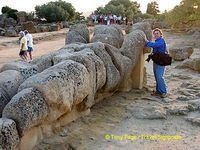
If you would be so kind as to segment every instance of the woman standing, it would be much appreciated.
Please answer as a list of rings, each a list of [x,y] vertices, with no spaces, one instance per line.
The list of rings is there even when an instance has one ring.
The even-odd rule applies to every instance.
[[[27,48],[28,50],[27,44],[27,40],[25,36],[25,33],[22,31],[19,32],[20,40],[20,50],[19,55],[22,59],[22,60],[26,61],[27,59]]]
[[[156,91],[151,94],[154,95],[158,95],[162,97],[160,98],[165,98],[167,95],[167,89],[164,77],[165,70],[165,66],[162,66],[155,63],[153,63],[153,71],[156,82]],[[153,48],[153,54],[158,53],[167,53],[166,45],[165,41],[162,36],[163,35],[162,31],[158,28],[157,28],[153,30],[153,35],[155,39],[155,41],[148,41],[146,38],[146,46],[149,47]]]

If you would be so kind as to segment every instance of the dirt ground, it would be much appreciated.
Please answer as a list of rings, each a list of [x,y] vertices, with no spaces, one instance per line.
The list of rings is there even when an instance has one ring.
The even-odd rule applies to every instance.
[[[32,35],[34,39],[34,45],[33,58],[49,53],[49,52],[57,50],[65,45],[65,36],[68,29],[62,29],[62,30],[55,32],[47,32],[32,34]],[[19,50],[18,37],[4,37],[0,36],[0,66],[1,68],[4,63],[12,62],[11,61],[20,59],[18,53],[19,55]]]
[[[177,69],[176,66],[182,62],[175,62],[166,68],[166,73],[165,77],[169,94],[167,98],[161,99],[158,97],[152,97],[149,92],[155,88],[155,83],[152,70],[152,62],[149,63],[145,63],[147,70],[147,87],[141,90],[134,90],[124,93],[116,93],[111,97],[107,98],[91,108],[91,113],[87,116],[82,117],[62,128],[61,132],[57,134],[45,139],[33,149],[36,150],[42,150],[46,149],[51,150],[65,150],[69,149],[88,150],[162,150],[200,150],[200,123],[192,123],[188,121],[192,118],[198,118],[200,107],[200,96],[199,92],[200,88],[200,73],[187,69]],[[192,57],[200,57],[200,48],[196,40],[192,36],[180,33],[176,33],[164,32],[168,48],[169,47],[188,45],[195,47]],[[50,38],[47,40],[40,40],[35,46],[35,50],[32,56],[36,57],[60,48],[64,45],[64,33],[62,35]],[[1,41],[0,42],[0,66],[4,63],[18,59],[18,45],[12,43],[10,39],[14,39],[15,42],[17,38],[13,38],[7,39],[0,37]],[[33,34],[34,38],[39,35]],[[65,33],[66,29],[61,32]]]

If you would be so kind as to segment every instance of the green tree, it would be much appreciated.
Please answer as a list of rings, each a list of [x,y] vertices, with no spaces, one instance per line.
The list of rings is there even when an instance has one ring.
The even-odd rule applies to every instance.
[[[35,12],[30,12],[25,14],[28,14],[26,15],[28,20],[31,21],[35,19]]]
[[[17,20],[17,14],[15,14],[19,11],[15,9],[10,9],[12,10],[8,11],[8,16],[16,20]]]
[[[112,0],[106,5],[112,5],[117,6],[121,4],[122,5],[126,8],[130,7],[131,5],[131,1],[129,0]]]
[[[19,11],[18,10],[10,8],[11,7],[6,6],[2,7],[1,11],[3,13],[1,14],[6,14],[8,18],[9,17],[10,17],[16,20],[17,20],[17,15],[15,14]]]
[[[70,18],[73,18],[75,14],[76,14],[75,9],[71,3],[68,3],[64,1],[60,0],[59,1],[53,2],[51,3],[53,3],[57,6],[60,7],[66,11],[68,12],[66,13],[68,13]]]
[[[75,20],[76,20],[80,21],[85,20],[85,16],[84,18],[83,13],[77,12],[75,12],[74,19]]]
[[[12,9],[8,6],[4,6],[4,8],[3,6],[1,10],[2,14],[6,14],[7,12],[11,10]]]
[[[106,14],[104,7],[98,7],[94,12],[96,14],[100,14],[98,15],[105,14]]]
[[[141,13],[140,8],[139,10],[140,5],[136,2],[133,2],[129,0],[112,0],[107,4],[106,3],[105,7],[98,7],[96,11],[95,12],[95,13],[100,14],[106,14],[111,12],[112,14],[125,16],[129,19],[127,20],[131,20],[133,19],[133,15],[140,13]]]
[[[147,4],[147,8],[146,13],[154,16],[158,15],[159,11],[160,13],[158,3],[155,1]]]
[[[126,9],[125,14],[125,16],[129,19],[127,20],[132,20],[133,19],[135,15],[140,14],[141,14],[141,12],[139,8],[140,8],[140,5],[136,2],[131,2],[131,5]]]
[[[75,15],[76,14],[75,9],[71,4],[61,0],[54,2],[50,2],[46,4],[44,4],[40,6],[36,6],[35,8],[36,14],[38,18],[44,18],[48,21],[46,22],[55,22],[60,21],[73,20]]]
[[[181,0],[183,1],[172,10],[166,14],[166,19],[169,23],[170,24],[175,27],[182,26],[180,27],[189,26],[196,26],[200,25],[200,0]]]
[[[121,15],[125,13],[125,9],[123,5],[122,6],[121,4],[117,6],[113,5],[108,5],[104,8],[105,10],[105,14],[112,13],[113,14],[120,15],[121,13]]]

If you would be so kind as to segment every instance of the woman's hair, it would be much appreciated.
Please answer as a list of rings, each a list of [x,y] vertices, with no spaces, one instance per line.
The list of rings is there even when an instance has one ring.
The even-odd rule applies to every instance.
[[[25,34],[22,30],[21,32],[20,30],[19,35],[24,36]]]
[[[153,31],[154,34],[155,31],[159,31],[162,36],[163,34],[163,33],[161,29],[157,28],[156,27]]]
[[[24,30],[24,32],[25,34],[30,33],[26,30]]]

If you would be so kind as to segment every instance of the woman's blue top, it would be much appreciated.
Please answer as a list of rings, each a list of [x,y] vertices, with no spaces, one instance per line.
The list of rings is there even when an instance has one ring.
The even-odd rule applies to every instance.
[[[165,40],[161,37],[157,39],[156,38],[155,42],[148,41],[146,44],[147,47],[149,47],[153,48],[153,53],[166,53],[167,52]]]

